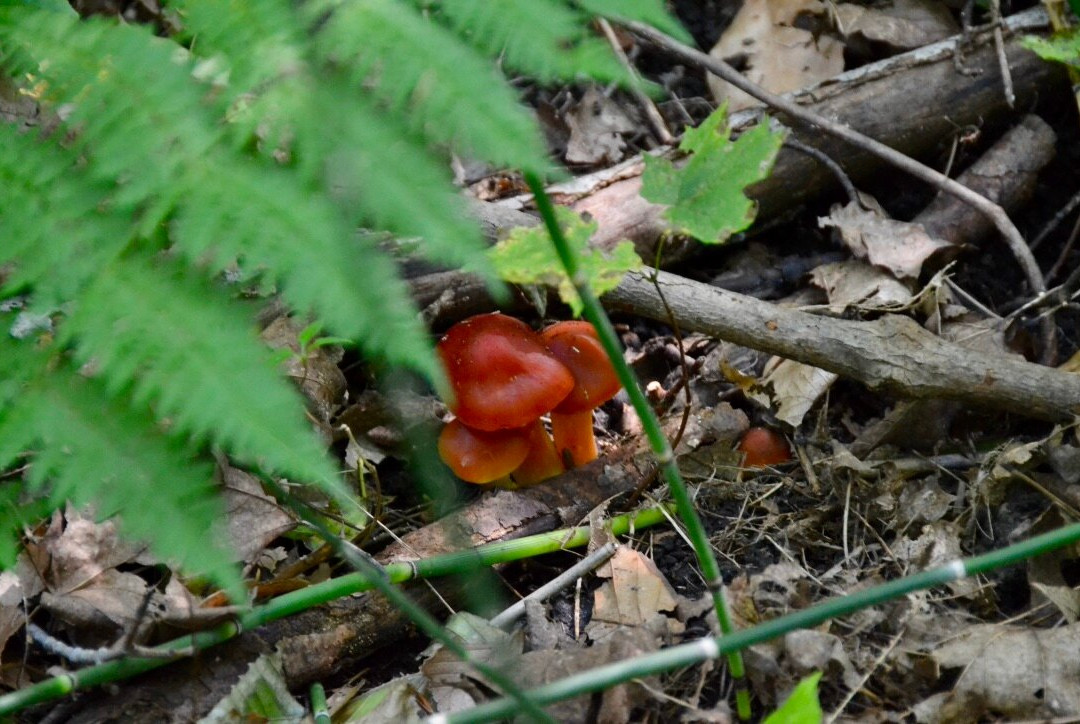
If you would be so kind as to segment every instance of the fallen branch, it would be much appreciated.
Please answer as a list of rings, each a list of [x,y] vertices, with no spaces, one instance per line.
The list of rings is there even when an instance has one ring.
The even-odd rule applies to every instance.
[[[1028,362],[1017,356],[993,355],[962,348],[928,332],[909,318],[891,314],[869,322],[836,319],[789,309],[663,272],[655,272],[664,297],[682,331],[695,331],[825,369],[860,382],[874,390],[881,390],[912,398],[944,398],[1011,411],[1026,416],[1052,420],[1069,420],[1080,413],[1080,376]],[[602,298],[607,307],[664,322],[669,318],[649,273],[630,273],[617,288]]]

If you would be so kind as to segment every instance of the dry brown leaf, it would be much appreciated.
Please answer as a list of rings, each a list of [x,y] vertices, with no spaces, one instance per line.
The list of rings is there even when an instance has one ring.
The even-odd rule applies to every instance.
[[[893,0],[882,5],[867,6],[848,3],[839,4],[836,9],[838,31],[848,40],[857,35],[857,39],[882,44],[895,51],[909,50],[947,38],[961,31],[949,9],[938,0]]]
[[[104,572],[78,589],[60,594],[47,591],[42,594],[41,605],[56,617],[78,630],[81,636],[95,635],[99,644],[112,644],[120,633],[128,631],[137,623],[161,623],[185,629],[195,629],[221,619],[223,614],[217,610],[200,608],[198,603],[177,578],[170,579],[163,593],[154,590],[146,616],[141,620],[137,618],[150,587],[143,578],[135,574],[112,569]]]
[[[888,218],[878,205],[876,211],[868,211],[854,201],[844,206],[834,205],[829,215],[818,219],[821,228],[830,227],[837,229],[840,237],[856,257],[889,271],[900,279],[918,277],[927,258],[939,250],[952,245],[930,237],[920,224],[899,221]]]
[[[265,493],[257,477],[238,468],[225,464],[220,467],[224,486],[223,493],[227,511],[227,529],[230,542],[230,550],[236,551],[240,560],[246,563],[251,561],[274,539],[293,529],[296,524],[292,517],[280,507],[275,499]]]
[[[843,71],[843,44],[827,33],[812,33],[801,26],[807,18],[824,20],[825,4],[817,0],[746,0],[730,25],[710,52],[711,56],[725,60],[743,72],[748,79],[777,94],[799,89],[834,76]],[[707,75],[707,82],[717,103],[727,102],[729,111],[760,105],[759,101],[712,75]]]
[[[838,375],[792,360],[774,357],[768,363],[759,384],[746,394],[764,406],[772,408],[778,419],[796,428],[816,402],[821,399],[837,379]],[[907,304],[913,297],[907,287],[885,272],[859,259],[817,266],[811,273],[812,281],[826,292],[830,305],[841,311],[852,305],[875,309]]]
[[[626,547],[620,547],[608,562],[596,572],[599,577],[611,579],[596,591],[594,598],[593,621],[634,626],[644,625],[662,612],[673,612],[677,604],[676,596],[670,585],[651,559],[638,552]]]
[[[310,410],[319,424],[323,435],[327,435],[330,418],[343,402],[347,382],[338,365],[344,354],[342,348],[335,346],[315,346],[301,352],[298,338],[303,328],[294,318],[283,316],[272,321],[261,333],[261,339],[273,350],[289,349],[292,353],[283,363],[286,372],[298,387],[306,399]]]
[[[1072,569],[1076,566],[1078,557],[1076,552],[1071,546],[1044,553],[1028,560],[1026,564],[1028,582],[1035,593],[1032,597],[1031,608],[1037,608],[1040,596],[1051,602],[1065,617],[1070,624],[1076,623],[1080,618],[1080,591],[1067,580],[1063,571]],[[1057,508],[1051,507],[1035,523],[1031,531],[1032,535],[1047,533],[1068,524]]]
[[[523,666],[514,672],[516,681],[525,688],[530,688],[594,668],[656,651],[661,647],[655,636],[638,627],[616,628],[611,635],[587,648],[564,650],[531,651],[522,656]],[[647,692],[635,681],[603,690],[596,712],[591,712],[593,705],[590,696],[583,696],[557,703],[547,708],[548,713],[558,722],[595,722],[599,724],[622,724],[635,721],[632,716],[634,709],[643,703]],[[644,680],[652,688],[661,688],[653,676]]]
[[[905,481],[899,493],[895,520],[891,524],[893,528],[904,528],[909,526],[937,522],[944,518],[955,500],[956,496],[945,491],[934,477],[930,477],[916,481]]]
[[[579,103],[566,114],[566,122],[571,132],[564,160],[571,164],[610,164],[621,161],[626,144],[622,134],[635,131],[637,126],[622,107],[596,87],[588,87]]]
[[[85,585],[105,571],[138,558],[145,550],[145,546],[121,540],[118,535],[116,521],[95,522],[92,516],[69,506],[62,517],[58,514],[41,540],[28,542],[27,548],[31,555],[43,562],[48,589],[55,594],[64,594]]]
[[[889,308],[906,304],[913,298],[910,289],[890,274],[862,260],[850,260],[817,266],[811,273],[811,282],[826,292],[830,305],[840,313],[850,306],[874,309]]]
[[[17,558],[14,568],[0,572],[0,651],[4,651],[8,640],[27,622],[27,611],[25,607],[28,601],[42,592],[45,588],[45,583],[25,552]],[[6,677],[14,673],[16,677],[7,683],[16,684],[20,683],[19,677],[23,670],[23,666],[9,666],[5,665],[14,662],[5,660],[1,676]],[[22,650],[11,653],[21,658]]]
[[[942,646],[931,654],[940,669],[958,671],[959,675],[949,691],[927,699],[914,708],[918,721],[932,723],[1008,719],[1060,718],[1080,715],[1080,658],[1075,654],[1080,648],[1080,625],[1076,624],[1050,629],[985,624],[972,627],[957,639]]]
[[[812,366],[786,359],[775,357],[769,361],[756,389],[746,394],[767,408],[772,408],[777,418],[795,427],[801,423],[806,414],[838,378],[838,375]]]

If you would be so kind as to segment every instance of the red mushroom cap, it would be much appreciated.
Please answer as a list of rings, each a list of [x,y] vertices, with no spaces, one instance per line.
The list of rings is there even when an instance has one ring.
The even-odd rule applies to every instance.
[[[524,427],[555,407],[574,388],[574,376],[544,345],[540,337],[521,321],[498,313],[470,317],[452,326],[437,345],[455,396],[451,410],[465,425],[480,430],[493,430]]]
[[[566,321],[554,324],[542,330],[541,336],[552,354],[572,372],[575,382],[573,389],[553,410],[559,413],[574,413],[594,409],[613,397],[621,386],[615,371],[600,342],[595,329],[588,321]]]
[[[791,457],[790,449],[785,438],[775,431],[762,427],[752,427],[744,434],[737,447],[743,455],[743,466],[748,468],[772,466],[789,461]]]
[[[529,452],[529,440],[525,430],[519,429],[492,431],[482,431],[469,428],[456,419],[445,425],[438,438],[438,450],[441,458],[459,478],[468,482],[484,484],[495,481],[508,475],[522,464]]]

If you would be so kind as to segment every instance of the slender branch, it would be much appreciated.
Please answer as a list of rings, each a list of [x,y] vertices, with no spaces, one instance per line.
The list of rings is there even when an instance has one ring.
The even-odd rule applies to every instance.
[[[1028,362],[1018,355],[990,354],[966,349],[932,334],[907,317],[891,314],[872,321],[843,320],[790,309],[661,271],[654,274],[675,317],[684,330],[698,332],[828,370],[860,382],[875,390],[884,390],[912,398],[944,398],[1011,411],[1026,416],[1059,421],[1070,420],[1080,412],[1080,377],[1060,370]],[[611,310],[636,314],[663,322],[667,316],[651,277],[653,273],[630,272],[616,288],[604,296],[604,304]]]

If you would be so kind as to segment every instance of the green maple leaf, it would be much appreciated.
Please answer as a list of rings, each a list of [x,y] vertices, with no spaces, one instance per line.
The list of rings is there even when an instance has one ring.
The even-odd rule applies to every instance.
[[[743,188],[769,175],[785,134],[771,131],[766,120],[731,142],[725,107],[721,106],[698,127],[685,131],[679,150],[692,154],[687,162],[678,168],[668,159],[645,156],[646,169],[643,175],[642,196],[651,202],[668,205],[663,215],[678,231],[707,243],[719,243],[750,225],[756,213],[756,204],[744,195]]]
[[[581,300],[565,272],[545,229],[540,226],[530,228],[520,227],[513,230],[508,238],[495,245],[488,253],[499,277],[508,282],[518,284],[538,284],[555,288],[563,301],[570,306],[575,316],[580,316],[582,309]],[[643,265],[630,241],[621,241],[608,253],[589,246],[588,241],[599,226],[594,222],[585,222],[579,215],[564,207],[556,207],[556,216],[569,244],[577,254],[583,274],[593,292],[601,295],[617,286],[626,272],[639,268]]]

